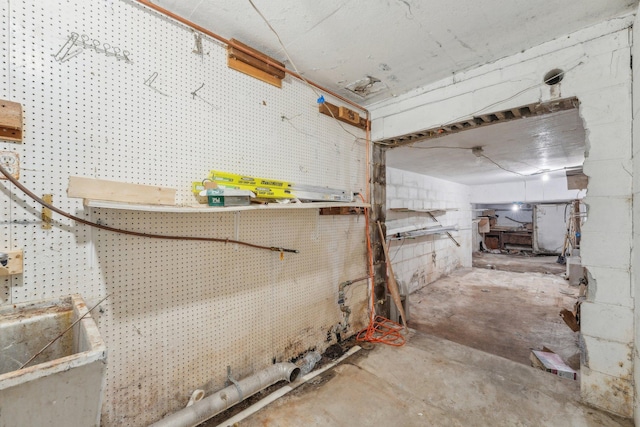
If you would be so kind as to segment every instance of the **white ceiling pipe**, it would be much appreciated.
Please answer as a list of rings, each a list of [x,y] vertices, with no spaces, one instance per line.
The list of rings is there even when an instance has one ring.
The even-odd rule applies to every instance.
[[[265,388],[280,381],[285,380],[289,382],[294,381],[301,370],[294,363],[278,363],[239,381],[193,404],[170,415],[155,423],[150,427],[194,427],[203,422]]]

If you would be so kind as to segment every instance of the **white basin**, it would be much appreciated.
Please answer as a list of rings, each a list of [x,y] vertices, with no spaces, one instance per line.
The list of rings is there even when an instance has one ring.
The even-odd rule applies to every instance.
[[[25,368],[19,369],[21,365],[89,310],[79,294],[67,297],[54,300],[0,307],[0,427],[25,426],[99,426],[103,379],[106,366],[106,348],[91,314],[86,316]]]

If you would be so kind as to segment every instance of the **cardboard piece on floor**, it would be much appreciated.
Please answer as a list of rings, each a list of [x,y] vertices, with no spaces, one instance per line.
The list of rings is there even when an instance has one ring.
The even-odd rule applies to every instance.
[[[532,367],[537,368],[552,373],[561,377],[576,380],[577,378],[577,372],[571,368],[564,362],[560,356],[545,347],[544,350],[549,350],[547,351],[532,350],[530,357]]]

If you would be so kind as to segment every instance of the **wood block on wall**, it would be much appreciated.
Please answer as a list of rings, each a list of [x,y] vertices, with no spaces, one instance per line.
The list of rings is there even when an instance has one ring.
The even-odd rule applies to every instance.
[[[348,119],[340,115],[340,108],[346,108],[344,107],[339,107],[328,102],[323,103],[319,104],[319,112],[333,118],[356,127],[366,130],[368,123],[366,119],[358,116],[357,122],[354,117]],[[345,111],[343,114],[347,114]]]
[[[233,69],[280,88],[281,86],[281,81],[285,76],[285,71],[280,68],[285,68],[284,64],[268,56],[257,50],[234,39],[230,39],[228,49],[228,66]]]
[[[140,204],[163,205],[175,206],[175,201],[176,189],[163,187],[104,180],[84,177],[80,177],[70,176],[67,192],[67,197]]]
[[[5,100],[0,100],[0,139],[15,142],[22,142],[23,119],[22,118],[22,106],[18,103]]]

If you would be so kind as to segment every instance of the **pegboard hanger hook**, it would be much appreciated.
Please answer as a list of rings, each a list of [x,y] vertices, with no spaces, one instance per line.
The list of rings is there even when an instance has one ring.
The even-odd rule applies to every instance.
[[[68,60],[82,52],[82,49],[78,49],[72,53],[69,53],[78,40],[79,36],[80,37],[78,33],[72,32],[65,43],[56,54],[53,55],[54,59],[59,62],[64,62]]]

